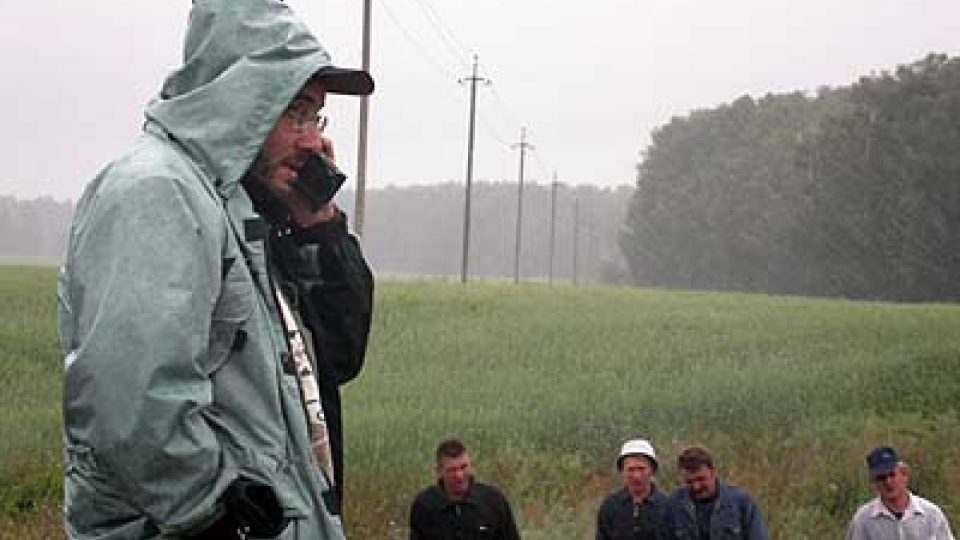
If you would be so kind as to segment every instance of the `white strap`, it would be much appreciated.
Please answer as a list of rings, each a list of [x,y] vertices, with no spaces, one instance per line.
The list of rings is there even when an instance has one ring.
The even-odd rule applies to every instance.
[[[332,452],[330,445],[327,426],[320,399],[320,395],[318,386],[311,362],[308,355],[299,326],[282,293],[278,291],[276,295],[288,334],[287,337],[298,378],[309,424],[309,433],[313,452],[330,485],[334,483]]]

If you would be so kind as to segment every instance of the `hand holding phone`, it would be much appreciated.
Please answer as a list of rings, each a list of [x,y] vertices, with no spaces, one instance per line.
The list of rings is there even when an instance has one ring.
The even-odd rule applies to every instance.
[[[316,212],[325,204],[330,201],[345,181],[346,177],[327,157],[319,154],[312,154],[304,163],[298,172],[298,175],[291,186],[307,201],[311,211]]]

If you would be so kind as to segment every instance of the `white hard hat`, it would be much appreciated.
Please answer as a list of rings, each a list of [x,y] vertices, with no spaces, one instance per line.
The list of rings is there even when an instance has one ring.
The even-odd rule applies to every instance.
[[[622,464],[625,457],[639,455],[647,457],[652,463],[655,471],[658,469],[658,463],[655,451],[650,442],[644,439],[632,439],[624,443],[618,456],[616,463],[618,470],[622,469]]]

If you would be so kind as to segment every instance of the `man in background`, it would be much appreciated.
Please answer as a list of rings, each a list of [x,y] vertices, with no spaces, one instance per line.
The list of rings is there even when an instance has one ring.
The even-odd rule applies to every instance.
[[[634,439],[625,442],[622,446],[615,464],[623,479],[623,487],[612,493],[604,500],[598,511],[595,540],[663,540],[667,539],[665,526],[666,498],[657,488],[654,482],[654,476],[659,468],[655,450],[646,439]]]
[[[411,505],[409,521],[410,531],[410,540],[519,540],[519,535],[509,503],[500,490],[493,486],[475,481],[472,473],[471,458],[465,446],[457,439],[448,439],[439,444],[435,457],[438,482],[422,490]]]
[[[678,468],[683,485],[669,497],[667,526],[675,538],[702,540],[769,540],[767,527],[757,505],[746,491],[739,487],[722,482],[717,476],[712,457],[706,448],[699,446],[685,448],[678,456]]]
[[[910,492],[908,488],[909,478],[909,468],[899,457],[892,447],[882,446],[873,449],[866,457],[868,475],[877,497],[860,507],[851,521],[846,536],[846,540],[954,540],[948,521],[939,507],[933,503]]]

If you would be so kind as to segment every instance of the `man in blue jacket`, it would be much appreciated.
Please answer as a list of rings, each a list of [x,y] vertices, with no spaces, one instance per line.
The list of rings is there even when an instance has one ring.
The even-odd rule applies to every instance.
[[[767,528],[757,505],[746,491],[739,487],[723,483],[717,477],[712,457],[707,449],[699,446],[683,449],[678,458],[679,472],[684,485],[673,493],[669,499],[667,522],[671,537],[679,539],[700,540],[769,540]]]

